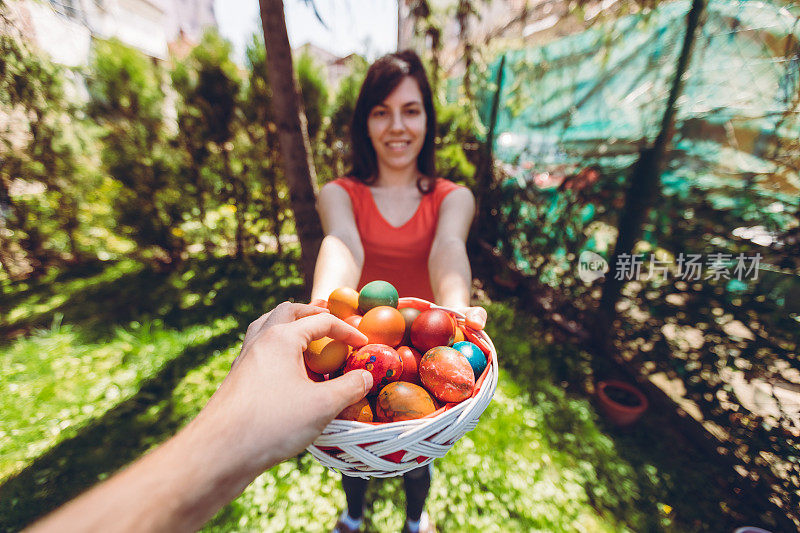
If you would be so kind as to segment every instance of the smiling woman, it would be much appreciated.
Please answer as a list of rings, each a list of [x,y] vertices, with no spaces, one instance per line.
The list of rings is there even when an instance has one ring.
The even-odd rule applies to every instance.
[[[430,85],[419,57],[410,50],[381,57],[369,69],[356,103],[351,129],[353,156],[351,174],[326,184],[319,194],[318,207],[325,235],[316,264],[312,299],[327,300],[334,290],[343,287],[358,289],[375,280],[389,281],[401,296],[418,297],[464,313],[470,326],[481,330],[486,323],[486,310],[470,306],[471,271],[464,243],[476,208],[470,190],[437,176],[435,165],[435,136],[436,117]],[[405,474],[407,531],[434,531],[432,524],[423,510],[431,482],[430,469],[427,465]],[[337,531],[356,531],[360,526],[367,480],[342,476],[348,507],[336,527]]]

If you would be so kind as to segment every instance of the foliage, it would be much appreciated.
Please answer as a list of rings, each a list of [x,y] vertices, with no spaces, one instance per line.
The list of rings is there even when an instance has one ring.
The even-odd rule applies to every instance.
[[[361,85],[365,77],[368,66],[367,62],[359,56],[354,55],[350,64],[351,72],[340,80],[330,108],[330,114],[323,129],[322,135],[314,150],[318,161],[318,178],[323,182],[342,176],[347,172],[351,156],[350,149],[350,125]]]
[[[285,231],[284,223],[292,217],[288,202],[288,193],[280,160],[279,142],[272,107],[272,93],[267,73],[266,54],[262,36],[254,34],[246,51],[249,70],[249,79],[240,105],[242,114],[243,129],[249,140],[248,151],[241,154],[245,166],[252,175],[251,180],[256,186],[252,192],[252,200],[256,205],[257,213],[256,222],[273,236],[278,254],[282,253],[281,236]]]
[[[67,77],[68,73],[62,68],[37,55],[9,33],[0,35],[0,112],[5,118],[0,145],[0,213],[4,214],[0,227],[0,265],[9,277],[16,278],[29,274],[41,275],[47,266],[67,260],[78,262],[91,253],[86,247],[83,221],[94,219],[98,211],[84,207],[100,187],[100,181],[93,170],[90,130],[70,101],[76,87]]]
[[[183,183],[179,174],[175,172],[176,160],[169,147],[164,114],[164,97],[161,70],[138,52],[115,40],[97,42],[92,59],[91,74],[87,81],[90,100],[87,106],[88,113],[104,127],[102,159],[107,172],[121,186],[115,202],[119,229],[141,247],[139,254],[150,248],[161,252],[160,261],[168,263],[178,259],[186,244],[176,229],[191,204],[182,193]]]
[[[315,63],[312,57],[305,52],[295,61],[295,69],[307,121],[307,130],[310,143],[314,145],[324,119],[328,112],[329,100],[329,91],[321,69]]]

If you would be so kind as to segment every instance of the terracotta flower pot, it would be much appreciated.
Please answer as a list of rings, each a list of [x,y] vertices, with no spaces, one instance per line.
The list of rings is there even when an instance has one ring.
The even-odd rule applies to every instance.
[[[626,426],[638,420],[648,407],[648,402],[643,393],[633,386],[624,382],[613,380],[599,382],[597,386],[597,398],[600,409],[615,425]]]

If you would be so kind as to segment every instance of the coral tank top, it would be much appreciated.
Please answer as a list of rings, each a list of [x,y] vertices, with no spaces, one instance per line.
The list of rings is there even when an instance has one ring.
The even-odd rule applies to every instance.
[[[332,181],[347,191],[351,201],[356,224],[364,251],[364,263],[360,280],[357,289],[361,289],[366,283],[376,280],[385,280],[394,285],[401,297],[414,296],[433,302],[434,298],[428,267],[428,259],[436,230],[441,203],[448,194],[461,186],[442,178],[437,178],[432,191],[424,195],[414,215],[400,227],[391,226],[379,212],[369,187],[355,179],[345,177]]]

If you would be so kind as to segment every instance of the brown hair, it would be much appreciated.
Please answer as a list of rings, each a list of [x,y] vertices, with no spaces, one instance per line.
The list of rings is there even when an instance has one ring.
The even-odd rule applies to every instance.
[[[417,168],[421,175],[417,180],[417,188],[424,194],[432,191],[436,175],[435,156],[435,143],[436,117],[430,84],[419,56],[412,49],[385,55],[374,62],[370,67],[363,83],[355,106],[351,127],[352,165],[350,175],[365,184],[370,185],[377,179],[377,156],[368,134],[367,120],[370,112],[375,106],[381,104],[408,75],[416,81],[421,93],[423,106],[426,113],[426,132],[422,148],[417,158]]]

